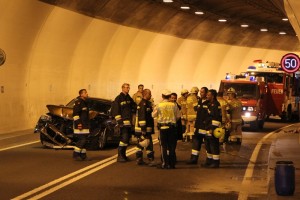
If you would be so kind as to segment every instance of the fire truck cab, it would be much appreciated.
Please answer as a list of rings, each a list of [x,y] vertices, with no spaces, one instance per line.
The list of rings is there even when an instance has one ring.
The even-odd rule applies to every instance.
[[[299,72],[293,74],[289,74],[280,69],[279,63],[269,62],[265,63],[261,62],[254,62],[254,65],[248,67],[247,71],[237,75],[227,74],[225,80],[221,80],[219,91],[223,92],[225,100],[227,95],[226,91],[229,87],[233,87],[237,93],[237,98],[241,100],[243,106],[242,111],[242,117],[245,124],[250,124],[250,128],[256,130],[259,128],[262,129],[266,118],[277,118],[285,121],[288,120],[299,120],[299,92],[300,85],[299,79],[300,75]]]
[[[223,92],[223,98],[228,99],[227,92],[229,88],[234,88],[236,92],[237,97],[242,103],[242,117],[244,124],[249,124],[251,129],[257,130],[259,128],[263,128],[264,122],[266,117],[266,113],[263,105],[266,97],[265,82],[259,79],[257,80],[250,80],[250,78],[243,75],[239,76],[233,75],[227,75],[225,80],[221,80],[220,86],[219,88],[219,92]]]

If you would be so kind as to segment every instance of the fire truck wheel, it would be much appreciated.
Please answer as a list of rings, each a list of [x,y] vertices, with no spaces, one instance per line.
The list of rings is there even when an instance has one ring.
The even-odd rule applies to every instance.
[[[259,127],[258,121],[252,121],[254,122],[250,122],[250,129],[254,131],[257,131]]]

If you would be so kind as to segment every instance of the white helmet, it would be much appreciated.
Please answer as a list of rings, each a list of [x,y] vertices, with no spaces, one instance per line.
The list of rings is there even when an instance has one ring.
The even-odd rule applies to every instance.
[[[231,122],[226,122],[228,123],[225,123],[224,127],[226,130],[230,130],[231,128]]]

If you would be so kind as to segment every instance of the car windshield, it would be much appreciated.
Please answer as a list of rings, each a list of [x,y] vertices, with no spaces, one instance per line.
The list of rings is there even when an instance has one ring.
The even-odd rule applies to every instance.
[[[233,88],[235,89],[238,98],[257,98],[258,96],[258,88],[256,84],[237,83],[223,83],[223,87],[221,89],[223,88],[223,92],[224,96],[228,96],[227,94],[227,90],[232,87]]]
[[[100,100],[89,98],[88,97],[88,101],[87,99],[89,109],[95,111],[107,114],[109,113],[111,108],[111,104],[108,102],[104,102]],[[76,98],[74,99],[73,99],[65,106],[68,107],[69,107],[73,108],[74,107]]]

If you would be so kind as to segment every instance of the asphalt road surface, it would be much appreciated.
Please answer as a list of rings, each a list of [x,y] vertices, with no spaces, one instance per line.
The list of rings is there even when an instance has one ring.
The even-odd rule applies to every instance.
[[[43,148],[39,141],[39,135],[32,133],[32,130],[0,135],[0,199],[88,199],[145,200],[154,200],[158,199],[171,200],[184,199],[226,200],[267,199],[269,174],[268,173],[268,157],[270,146],[275,137],[278,129],[288,125],[287,123],[267,122],[263,131],[257,132],[251,132],[248,128],[243,128],[243,141],[241,145],[234,144],[226,146],[226,150],[222,148],[220,169],[208,169],[200,167],[205,159],[205,149],[203,145],[198,165],[186,165],[186,161],[190,158],[191,148],[191,143],[179,141],[176,150],[178,162],[175,169],[165,170],[147,166],[137,166],[135,162],[135,154],[134,145],[129,147],[127,153],[132,161],[125,163],[116,163],[117,146],[111,146],[104,150],[94,151],[88,151],[89,161],[72,161],[72,150],[57,150]],[[155,139],[155,160],[159,163],[160,154],[157,141]]]

